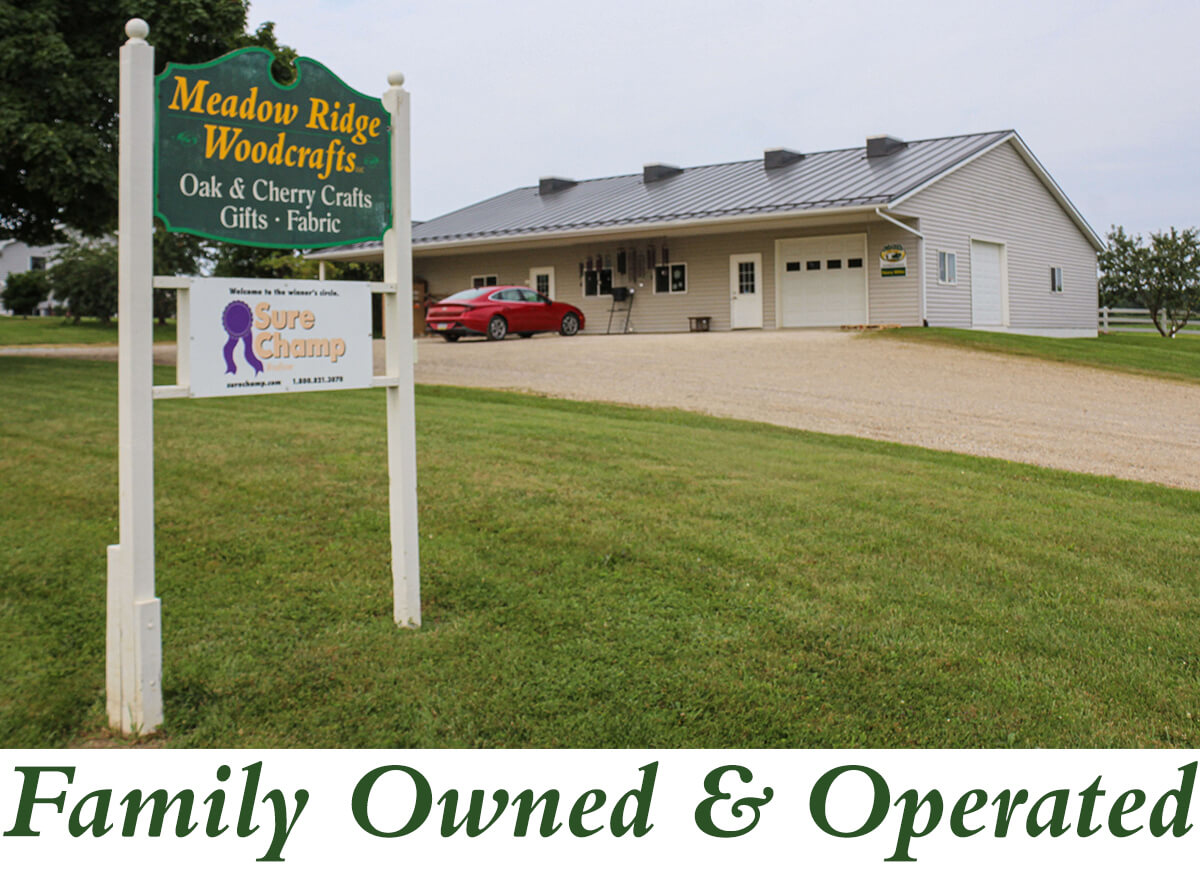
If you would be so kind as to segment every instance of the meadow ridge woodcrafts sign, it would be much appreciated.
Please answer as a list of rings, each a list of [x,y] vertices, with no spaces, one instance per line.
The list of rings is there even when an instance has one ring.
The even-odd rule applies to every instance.
[[[397,289],[412,287],[410,179],[410,106],[402,73],[390,73],[382,101],[354,91],[318,62],[298,58],[296,84],[282,88],[270,75],[271,52],[249,48],[200,65],[171,64],[156,78],[147,22],[132,18],[119,56],[118,387],[119,543],[107,547],[106,708],[111,728],[125,734],[154,732],[163,722],[162,607],[155,588],[154,400],[382,386],[386,393],[388,499],[394,622],[401,627],[421,626],[412,322],[407,289],[402,306]],[[383,240],[384,283],[153,276],[154,215],[170,230],[266,248],[319,248],[363,240]],[[177,290],[176,384],[153,384],[153,296],[155,287]],[[373,374],[371,294],[383,295],[385,373]]]
[[[319,62],[299,57],[295,84],[281,87],[269,74],[274,55],[264,48],[247,48],[200,65],[169,64],[156,79],[155,211],[169,230],[260,247],[317,248],[378,239],[391,224],[389,118],[380,101],[353,90]]]

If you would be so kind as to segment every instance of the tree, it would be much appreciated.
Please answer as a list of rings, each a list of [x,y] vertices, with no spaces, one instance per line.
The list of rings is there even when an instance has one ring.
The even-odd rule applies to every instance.
[[[45,270],[38,269],[19,273],[12,273],[7,278],[0,297],[5,308],[10,309],[14,314],[26,317],[36,311],[38,304],[47,299],[50,292],[50,287]]]
[[[0,0],[0,155],[0,234],[34,244],[63,240],[63,226],[77,229],[82,235],[100,237],[113,231],[116,222],[117,172],[118,51],[127,19],[140,16],[149,22],[159,71],[169,61],[185,63],[206,62],[235,49],[256,45],[277,52],[272,71],[281,84],[293,80],[295,51],[277,44],[272,23],[263,24],[252,34],[245,33],[249,0],[18,0]]]
[[[326,278],[333,280],[383,282],[383,262],[345,262],[329,261],[327,265]]]
[[[305,279],[316,278],[319,268],[316,262],[305,260],[296,250],[259,248],[217,241],[212,248],[214,264],[213,271],[214,276],[256,278]]]
[[[1103,273],[1100,280],[1101,303],[1112,306],[1133,301],[1149,310],[1159,332],[1165,337],[1174,338],[1200,308],[1200,231],[1192,227],[1179,231],[1172,227],[1166,232],[1151,233],[1148,244],[1139,236],[1128,236],[1122,227],[1115,227],[1109,232],[1107,249],[1099,254],[1099,265]]]
[[[1134,238],[1127,235],[1122,227],[1115,227],[1108,233],[1106,249],[1099,254],[1098,262],[1101,272],[1099,283],[1100,301],[1102,305],[1112,307],[1131,307],[1141,305],[1145,292],[1145,284],[1148,274],[1148,249],[1143,245],[1140,237]]]
[[[96,317],[106,324],[117,311],[118,260],[116,243],[109,241],[73,241],[60,251],[53,266],[48,270],[50,285],[55,297],[65,302],[70,316],[78,323],[81,317]]]
[[[1200,234],[1194,227],[1178,231],[1172,226],[1167,233],[1151,234],[1150,278],[1147,308],[1163,313],[1158,330],[1165,336],[1175,337],[1188,322],[1192,314],[1200,310]]]
[[[153,238],[153,262],[155,275],[191,276],[199,274],[201,262],[211,259],[211,252],[206,240],[189,234],[170,232],[156,219]],[[173,289],[154,289],[153,294],[153,315],[162,326],[176,314],[176,295]]]

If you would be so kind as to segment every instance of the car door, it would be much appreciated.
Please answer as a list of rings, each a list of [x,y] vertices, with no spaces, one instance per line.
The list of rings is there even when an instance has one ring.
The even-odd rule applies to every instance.
[[[520,288],[508,288],[495,293],[491,299],[501,302],[501,312],[508,324],[509,332],[516,333],[529,332],[535,329],[532,325],[533,319],[532,307],[526,300]]]
[[[541,295],[531,289],[522,289],[521,293],[529,308],[529,314],[531,327],[529,329],[538,332],[556,330],[558,325],[554,323],[554,307],[547,297]]]

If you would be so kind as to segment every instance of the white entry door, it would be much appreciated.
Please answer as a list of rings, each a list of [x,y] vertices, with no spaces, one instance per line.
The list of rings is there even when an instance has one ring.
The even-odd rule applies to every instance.
[[[730,256],[731,325],[732,329],[751,328],[761,328],[763,324],[762,279],[762,255],[756,253]]]
[[[971,277],[972,325],[977,327],[984,326],[1004,326],[1006,322],[1004,301],[1005,295],[1005,258],[1003,244],[971,240]]]
[[[555,274],[554,267],[550,266],[546,267],[536,267],[530,270],[529,287],[547,296],[551,299],[555,299]]]
[[[866,324],[868,320],[866,252],[866,234],[849,235],[791,239],[778,241],[776,250],[780,281],[778,293],[779,311],[778,322],[781,327],[823,327]]]

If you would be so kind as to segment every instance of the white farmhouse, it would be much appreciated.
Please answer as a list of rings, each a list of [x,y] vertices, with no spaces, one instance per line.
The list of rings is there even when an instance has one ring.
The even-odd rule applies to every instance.
[[[56,245],[42,246],[32,246],[16,240],[0,240],[0,289],[4,285],[9,274],[44,269],[52,262],[60,246]],[[49,315],[55,303],[48,300],[39,305],[37,315]],[[11,315],[12,313],[0,304],[0,314]]]

